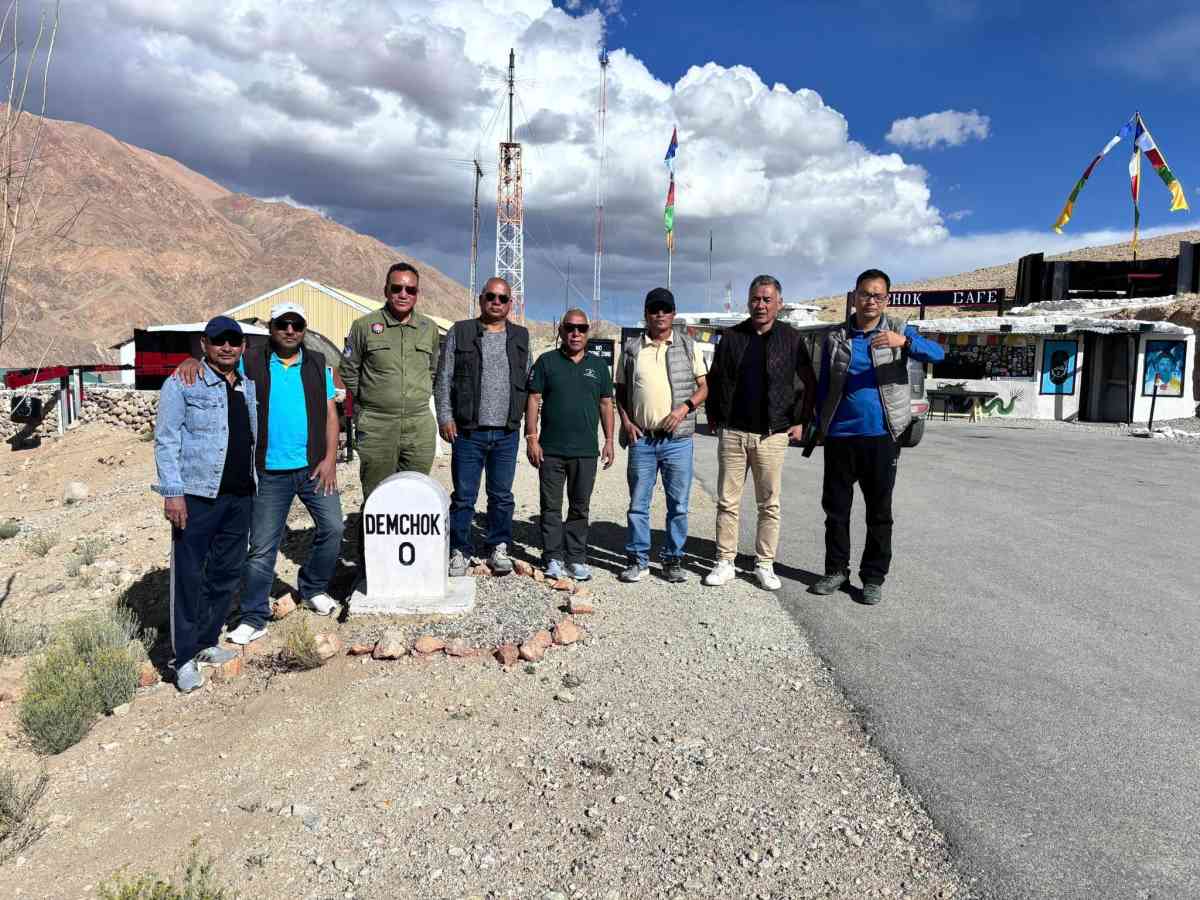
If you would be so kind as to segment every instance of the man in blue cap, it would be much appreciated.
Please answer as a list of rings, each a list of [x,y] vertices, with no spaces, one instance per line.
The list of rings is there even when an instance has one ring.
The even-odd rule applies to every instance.
[[[170,620],[177,688],[185,694],[202,686],[201,664],[222,664],[236,655],[216,645],[233,594],[238,588],[246,558],[252,499],[256,489],[254,455],[257,432],[257,409],[254,381],[240,377],[236,367],[243,351],[244,335],[239,323],[224,315],[208,321],[200,342],[205,357],[200,376],[191,386],[174,377],[164,382],[160,395],[155,432],[155,457],[158,480],[153,489],[164,497],[164,515],[172,525]]]

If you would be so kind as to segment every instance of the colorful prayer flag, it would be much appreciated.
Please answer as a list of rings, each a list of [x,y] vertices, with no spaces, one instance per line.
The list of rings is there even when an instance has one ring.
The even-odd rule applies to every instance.
[[[664,160],[667,167],[673,174],[675,158],[678,146],[677,128],[673,128],[672,137],[667,150]]]
[[[1144,122],[1139,115],[1138,120],[1139,135],[1136,139],[1138,148],[1145,152],[1147,159],[1155,169],[1166,186],[1172,197],[1171,211],[1188,211],[1189,207],[1183,187],[1170,169]]]
[[[1086,168],[1083,174],[1074,187],[1058,219],[1053,227],[1055,232],[1061,234],[1063,226],[1069,221],[1073,213],[1073,206],[1080,192],[1096,167],[1103,158],[1124,138],[1132,136],[1134,127],[1134,118],[1131,118],[1092,160]]]
[[[1141,157],[1140,140],[1143,134],[1143,124],[1139,114],[1136,118],[1136,124],[1132,154],[1129,164],[1129,173],[1134,215],[1133,233],[1131,245],[1136,258],[1139,225],[1140,221],[1140,163]]]
[[[669,186],[664,213],[664,223],[667,239],[668,248],[673,250],[673,237],[675,213],[675,184],[673,174],[672,175]]]

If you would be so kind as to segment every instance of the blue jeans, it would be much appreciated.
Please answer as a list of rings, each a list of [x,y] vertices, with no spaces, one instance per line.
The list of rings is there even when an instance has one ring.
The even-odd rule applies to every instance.
[[[239,622],[261,629],[270,618],[270,590],[274,581],[276,557],[293,500],[298,496],[314,520],[316,532],[309,558],[299,571],[298,586],[300,597],[306,599],[326,591],[335,569],[344,530],[340,494],[324,495],[319,492],[319,482],[309,477],[311,471],[307,468],[283,471],[259,471],[258,494],[254,499],[250,533],[250,544]]]
[[[688,532],[688,506],[693,474],[693,440],[691,436],[680,439],[659,438],[649,439],[643,436],[628,448],[627,476],[630,495],[628,518],[629,540],[625,548],[630,560],[645,568],[648,564],[651,543],[649,509],[654,488],[660,471],[666,496],[666,543],[659,556],[664,563],[680,560],[683,554]]]
[[[469,556],[475,551],[469,535],[482,477],[486,471],[487,515],[486,549],[490,551],[499,544],[512,545],[512,522],[515,505],[512,489],[516,466],[519,441],[518,431],[501,428],[480,428],[460,432],[452,445],[451,471],[453,484],[450,507],[450,551],[459,550]]]

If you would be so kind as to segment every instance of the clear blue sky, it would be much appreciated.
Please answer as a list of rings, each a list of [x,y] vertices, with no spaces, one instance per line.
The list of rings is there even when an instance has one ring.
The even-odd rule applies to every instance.
[[[1136,108],[1140,111],[1184,187],[1194,211],[1200,206],[1200,6],[1183,3],[954,2],[872,3],[845,0],[811,3],[633,2],[609,20],[609,44],[628,48],[666,82],[675,82],[690,66],[708,61],[752,66],[766,81],[813,89],[849,120],[851,137],[878,153],[893,149],[883,139],[893,120],[949,109],[976,110],[992,119],[990,137],[955,147],[930,150],[901,149],[905,159],[928,168],[934,203],[945,213],[971,209],[972,215],[945,223],[956,234],[1024,228],[1047,229],[1086,164]],[[1069,231],[1128,227],[1131,217],[1127,180],[1128,144],[1122,144],[1104,162],[1079,200]],[[1157,178],[1147,177],[1142,193],[1142,226],[1177,225],[1191,217],[1168,213],[1167,193]]]

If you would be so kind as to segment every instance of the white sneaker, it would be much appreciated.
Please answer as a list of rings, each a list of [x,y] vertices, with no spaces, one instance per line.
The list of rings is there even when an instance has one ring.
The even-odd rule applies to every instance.
[[[703,584],[710,586],[722,586],[731,580],[737,575],[732,561],[728,560],[720,560],[703,579]]]
[[[267,635],[267,628],[257,628],[247,623],[243,623],[238,626],[231,632],[227,635],[227,640],[235,644],[242,645],[246,645]]]
[[[774,572],[773,563],[759,563],[755,569],[755,575],[761,587],[766,590],[774,591],[781,589],[781,581]]]
[[[328,616],[334,613],[338,607],[337,603],[325,593],[320,593],[302,601],[304,606],[318,614],[324,616]]]

